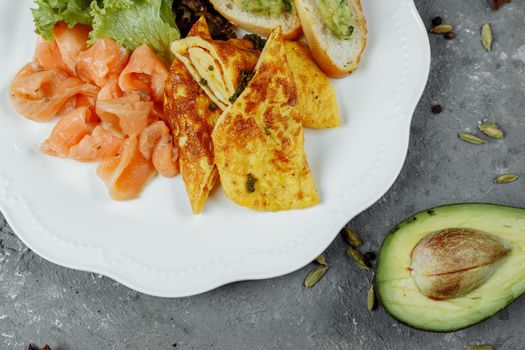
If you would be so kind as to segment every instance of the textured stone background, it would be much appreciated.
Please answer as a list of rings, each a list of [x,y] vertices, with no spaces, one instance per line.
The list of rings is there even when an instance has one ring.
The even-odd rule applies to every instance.
[[[344,255],[345,243],[338,237],[326,252],[332,268],[323,281],[310,291],[302,288],[303,280],[311,265],[281,278],[231,284],[199,296],[181,299],[162,299],[139,294],[105,277],[59,267],[36,256],[20,242],[0,214],[0,349],[22,349],[30,341],[41,344],[48,343],[56,350],[111,349],[175,349],[216,349],[463,349],[466,345],[487,342],[499,349],[524,349],[525,299],[520,299],[491,319],[469,329],[449,334],[434,334],[411,329],[393,320],[380,308],[371,314],[366,309],[366,292],[372,276],[356,268]],[[456,26],[457,39],[449,41],[431,34],[432,65],[429,83],[413,119],[410,148],[405,166],[397,182],[381,200],[350,223],[366,239],[365,250],[377,250],[386,232],[397,222],[416,211],[440,204],[455,202],[491,202],[525,207],[525,48],[525,8],[522,0],[515,0],[497,12],[492,12],[485,0],[454,0],[428,1],[418,0],[417,6],[426,24],[437,14]],[[485,118],[499,122],[507,133],[506,139],[481,146],[470,145],[457,140],[459,130],[475,130],[477,122]],[[491,22],[496,36],[492,53],[485,52],[480,44],[480,26],[486,22]],[[499,172],[508,170],[524,176],[517,183],[496,186],[492,180]],[[444,113],[431,115],[430,106],[438,102],[444,106]]]

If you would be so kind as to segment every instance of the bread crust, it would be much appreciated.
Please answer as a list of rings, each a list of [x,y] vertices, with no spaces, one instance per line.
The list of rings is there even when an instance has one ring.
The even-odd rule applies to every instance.
[[[313,19],[308,11],[306,11],[303,5],[303,0],[295,0],[295,5],[302,25],[303,31],[310,47],[314,59],[324,73],[328,76],[334,78],[342,78],[347,76],[353,72],[358,66],[363,52],[366,46],[367,38],[367,27],[360,0],[349,0],[355,2],[359,12],[359,25],[363,32],[363,40],[360,51],[351,65],[345,68],[339,66],[333,61],[328,52],[324,49],[322,44],[314,29]]]
[[[265,37],[269,37],[275,27],[266,27],[258,25],[253,23],[247,22],[235,17],[230,15],[227,11],[225,11],[212,0],[211,3],[218,12],[229,21],[238,27],[243,29],[249,32],[257,34]],[[299,19],[297,22],[297,26],[286,32],[283,31],[283,35],[284,39],[289,40],[297,40],[303,33],[301,25]],[[282,24],[280,28],[283,28]]]

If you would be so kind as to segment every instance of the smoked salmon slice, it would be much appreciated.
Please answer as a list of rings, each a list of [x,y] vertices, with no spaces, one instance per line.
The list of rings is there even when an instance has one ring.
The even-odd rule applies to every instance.
[[[81,141],[83,137],[91,133],[95,126],[92,121],[92,116],[88,107],[81,107],[72,111],[60,119],[55,126],[48,139],[43,142],[40,148],[41,152],[51,156],[68,157],[70,149]]]
[[[168,71],[164,63],[160,60],[149,46],[145,44],[135,49],[131,55],[128,63],[119,76],[119,86],[124,92],[137,91],[150,94],[155,102],[162,102],[163,100],[165,82],[168,75]]]
[[[46,40],[39,36],[37,39],[35,51],[34,56],[34,61],[40,66],[45,69],[57,68],[62,70],[67,71],[67,67],[63,61],[60,52],[56,43],[54,40]]]
[[[178,160],[178,149],[174,147],[173,139],[170,135],[170,131],[163,121],[156,121],[147,127],[141,134],[139,140],[139,149],[142,155],[146,159],[151,159],[156,170],[164,177],[172,177],[179,173]]]
[[[100,39],[89,48],[78,55],[78,59],[76,65],[76,73],[78,77],[89,83],[92,83],[100,87],[104,86],[108,81],[111,76],[118,75],[123,69],[128,61],[129,57],[128,51],[112,40],[108,39]]]
[[[89,32],[91,31],[91,27],[79,24],[73,28],[69,28],[63,21],[55,25],[53,31],[56,43],[63,61],[68,69],[69,73],[75,75],[75,69],[79,54],[87,49],[87,41],[89,38]]]
[[[154,167],[151,161],[144,158],[140,152],[138,146],[138,136],[130,136],[125,142],[120,152],[114,157],[101,161],[98,166],[97,171],[98,176],[103,180],[107,187],[111,198],[115,200],[128,200],[137,198],[149,181],[155,176],[156,172]]]
[[[71,97],[78,95],[96,96],[99,90],[96,86],[86,83],[75,77],[70,77],[63,71],[55,68],[44,70],[35,63],[30,63],[23,67],[17,74],[13,80],[10,88],[11,100],[16,110],[22,115],[29,119],[36,121],[46,121],[51,119],[61,110]]]
[[[98,124],[91,134],[84,136],[78,144],[70,148],[69,153],[69,158],[84,162],[92,162],[106,159],[115,156],[123,145],[124,139],[115,135]]]
[[[154,168],[158,171],[161,176],[169,178],[175,176],[179,173],[178,158],[178,149],[174,146],[172,137],[168,134],[164,134],[156,145],[153,151],[152,156],[152,161]]]
[[[101,88],[97,97],[98,100],[108,100],[116,98],[124,96],[123,95],[123,93],[118,84],[118,76],[110,76],[105,84]]]
[[[108,100],[98,100],[96,108],[97,115],[105,122],[111,126],[115,130],[120,131],[127,135],[139,135],[148,125],[148,120],[153,107],[153,102],[143,101],[138,93],[132,93],[121,97]]]

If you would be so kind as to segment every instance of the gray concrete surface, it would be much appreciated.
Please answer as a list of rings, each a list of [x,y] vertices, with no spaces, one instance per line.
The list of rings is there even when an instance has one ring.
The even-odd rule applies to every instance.
[[[59,267],[36,256],[18,240],[0,215],[0,349],[23,349],[30,341],[41,344],[49,343],[53,350],[163,349],[464,349],[468,344],[491,343],[498,349],[525,349],[525,298],[521,298],[494,317],[472,328],[449,334],[436,334],[414,330],[395,321],[380,308],[371,314],[366,309],[366,292],[372,276],[356,268],[344,255],[345,243],[338,237],[326,252],[331,268],[324,280],[311,290],[302,289],[302,281],[312,265],[280,278],[231,284],[202,295],[181,299],[162,299],[139,294],[105,277]],[[456,202],[491,202],[525,207],[525,10],[523,2],[518,0],[493,13],[485,0],[419,1],[417,5],[427,26],[433,16],[440,15],[456,26],[457,38],[449,41],[431,34],[432,67],[428,86],[414,116],[409,154],[401,175],[389,192],[372,207],[350,222],[361,233],[365,241],[365,250],[377,250],[385,234],[400,220],[416,211],[440,204]],[[477,122],[486,118],[499,122],[508,134],[504,141],[492,141],[482,146],[469,145],[456,139],[459,130],[475,130]],[[495,36],[493,52],[485,53],[480,44],[480,27],[485,22],[492,23]],[[504,169],[524,176],[516,184],[493,185],[494,176]],[[442,103],[444,112],[435,116],[429,111],[432,103]]]

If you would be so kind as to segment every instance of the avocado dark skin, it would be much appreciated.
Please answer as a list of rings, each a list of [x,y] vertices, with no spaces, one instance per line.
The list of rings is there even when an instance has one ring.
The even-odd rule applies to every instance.
[[[520,262],[525,260],[525,209],[493,204],[472,203],[468,204],[450,204],[422,211],[402,221],[386,236],[379,253],[374,283],[377,298],[388,313],[402,323],[414,328],[435,332],[456,331],[476,324],[498,313],[525,292],[525,264]],[[454,292],[448,296],[438,293],[439,297],[432,294],[434,286],[451,288]]]

